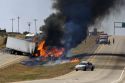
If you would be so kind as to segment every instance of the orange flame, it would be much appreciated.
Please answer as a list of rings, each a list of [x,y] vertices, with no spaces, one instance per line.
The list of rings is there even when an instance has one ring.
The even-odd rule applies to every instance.
[[[72,59],[70,62],[73,63],[79,62],[81,61],[77,58]]]
[[[45,41],[44,40],[40,42],[38,46],[38,49],[36,49],[40,52],[40,56],[48,57],[46,56],[48,56],[46,52]]]
[[[52,47],[51,52],[55,57],[59,57],[63,54],[64,50],[64,48],[59,49],[55,48],[53,48]]]
[[[61,56],[63,54],[64,50],[64,48],[59,49],[54,47],[50,50],[48,51],[47,47],[45,45],[45,40],[44,40],[40,42],[37,49],[40,53],[39,52],[40,56],[46,57],[50,56],[57,57],[57,58]],[[35,55],[38,56],[38,54]]]

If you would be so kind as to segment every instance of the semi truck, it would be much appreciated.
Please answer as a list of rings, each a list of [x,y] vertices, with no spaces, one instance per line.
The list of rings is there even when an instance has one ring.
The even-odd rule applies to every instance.
[[[11,37],[8,37],[7,40],[6,44],[6,48],[10,50],[8,51],[12,54],[32,54],[34,52],[35,48],[35,43],[33,42],[27,41],[23,39],[19,39]]]
[[[110,42],[108,34],[102,33],[98,36],[98,37],[96,41],[97,44],[110,44]]]

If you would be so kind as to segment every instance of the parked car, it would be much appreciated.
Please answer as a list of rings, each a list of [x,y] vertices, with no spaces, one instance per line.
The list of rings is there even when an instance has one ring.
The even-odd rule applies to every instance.
[[[95,67],[91,62],[85,61],[80,62],[77,66],[76,64],[75,69],[77,72],[79,70],[83,70],[84,71],[89,70],[93,71]]]

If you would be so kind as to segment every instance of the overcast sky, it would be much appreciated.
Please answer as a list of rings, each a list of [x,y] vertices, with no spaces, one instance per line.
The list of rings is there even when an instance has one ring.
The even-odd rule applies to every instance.
[[[12,24],[10,19],[14,18],[15,19],[14,22],[14,31],[17,31],[18,30],[17,25],[18,27],[17,23],[18,25],[17,21],[17,17],[20,16],[20,32],[27,31],[28,29],[28,24],[26,23],[31,22],[31,32],[34,32],[35,31],[34,27],[35,27],[33,18],[34,19],[38,19],[37,23],[37,27],[39,31],[39,28],[42,24],[43,26],[43,20],[51,14],[53,10],[52,10],[51,6],[52,8],[52,1],[50,0],[0,0],[0,12],[1,10],[0,15],[0,28],[2,29],[6,28],[8,32],[9,31],[12,31]]]
[[[107,33],[111,35],[114,35],[114,22],[125,22],[125,6],[122,7],[117,10],[112,11],[110,15],[106,16],[103,20],[99,22],[94,26],[90,27],[91,31],[93,28],[99,28],[97,29],[101,31],[105,31],[105,33]],[[115,35],[124,35],[125,37],[125,27],[121,28],[115,28]],[[120,26],[118,25],[116,24],[116,26]]]
[[[125,7],[122,7],[118,10],[113,12],[103,20],[102,25],[103,30],[107,31],[108,33],[112,35],[113,33],[114,35],[114,22],[125,22]],[[115,28],[115,35],[125,35],[125,27],[121,27],[123,28]],[[118,26],[120,25],[115,23],[116,26]],[[121,23],[121,25],[122,25],[122,24]]]
[[[28,22],[31,22],[31,32],[35,32],[35,30],[34,19],[38,19],[37,24],[37,28],[39,31],[39,27],[45,23],[43,22],[45,18],[49,16],[53,11],[52,6],[52,0],[0,0],[0,28],[3,29],[7,29],[7,31],[12,31],[12,24],[10,19],[14,18],[15,19],[14,22],[14,31],[18,31],[18,28],[17,17],[20,16],[20,32],[28,31]],[[95,26],[93,27],[98,27],[96,28],[103,30],[108,33],[111,34],[113,34],[114,30],[114,22],[125,22],[125,12],[124,7],[119,9],[121,9],[121,11],[116,11],[111,13],[109,17],[108,15],[103,21],[99,23]],[[125,36],[125,28],[121,29],[116,29],[116,34],[124,34]]]

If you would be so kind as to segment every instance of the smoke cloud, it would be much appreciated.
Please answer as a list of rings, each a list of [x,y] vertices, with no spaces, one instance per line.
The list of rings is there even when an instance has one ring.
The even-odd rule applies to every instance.
[[[64,47],[68,50],[72,48],[77,46],[79,44],[85,39],[87,35],[88,29],[89,26],[94,24],[96,23],[96,19],[103,18],[110,13],[110,10],[116,9],[117,5],[121,5],[122,1],[123,0],[53,0],[54,4],[53,3],[53,8],[56,9],[57,13],[51,15],[45,20],[45,24],[42,28],[42,29],[45,33],[47,35],[46,38],[46,45],[51,46]]]

